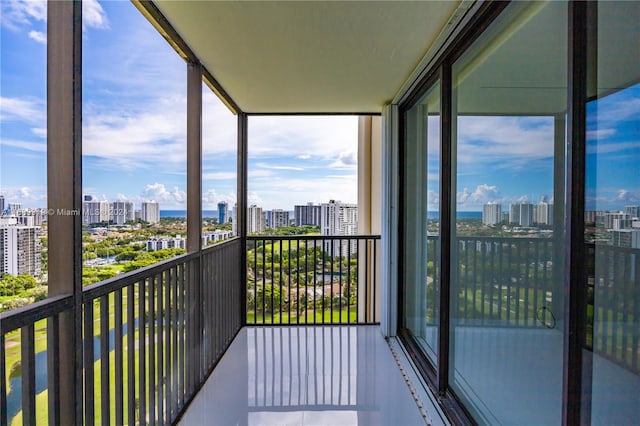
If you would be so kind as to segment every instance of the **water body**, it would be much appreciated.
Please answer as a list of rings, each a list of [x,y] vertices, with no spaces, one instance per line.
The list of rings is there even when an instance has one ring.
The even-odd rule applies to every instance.
[[[457,220],[458,219],[482,219],[482,212],[480,211],[458,211],[456,215]],[[437,219],[439,216],[439,211],[428,211],[427,217],[430,219]]]
[[[10,379],[10,391],[7,397],[7,416],[10,425],[12,419],[20,412],[21,408],[22,382],[21,375]],[[47,377],[47,351],[45,350],[35,354],[35,391],[36,395],[46,390],[48,386]],[[94,362],[100,359],[100,336],[94,337]],[[109,330],[109,352],[113,351],[115,347],[115,329]],[[127,332],[127,323],[123,324],[123,337]],[[135,326],[137,327],[139,319],[135,318]]]
[[[186,218],[186,210],[160,210],[160,218],[166,218],[170,217],[181,218]],[[202,210],[202,218],[218,218],[218,210]]]

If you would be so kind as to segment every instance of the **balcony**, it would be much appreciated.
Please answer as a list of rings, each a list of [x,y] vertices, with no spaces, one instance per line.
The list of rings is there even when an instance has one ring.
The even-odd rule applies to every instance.
[[[268,332],[270,343],[284,332],[289,350],[308,351],[314,339],[324,335],[333,336],[323,355],[330,358],[346,349],[335,370],[322,364],[320,378],[338,375],[335,399],[342,402],[343,387],[348,407],[360,402],[357,389],[350,390],[352,377],[366,377],[370,362],[385,356],[386,369],[397,368],[388,351],[381,353],[384,342],[376,327],[362,329],[354,325],[376,323],[376,293],[379,237],[249,237],[247,284],[241,281],[241,239],[235,239],[83,288],[81,304],[82,325],[79,346],[82,362],[73,373],[81,378],[84,397],[80,407],[84,424],[169,424],[179,418],[234,341],[265,339]],[[52,298],[0,315],[0,380],[10,386],[2,387],[0,424],[60,423],[60,392],[61,374],[61,331],[65,318],[73,309],[73,297]],[[257,369],[264,368],[266,360],[276,360],[264,344],[251,350],[256,355],[253,374],[244,373],[248,380],[257,380]],[[261,325],[288,324],[312,324],[318,327],[273,331],[242,327],[246,324]],[[321,406],[331,407],[334,396],[332,380]],[[395,386],[402,385],[409,404],[418,412],[398,371]],[[368,359],[369,350],[360,344],[362,339],[375,347],[374,359]],[[305,357],[290,361],[287,368],[301,365]],[[304,340],[293,342],[294,332],[306,335]],[[346,378],[338,365],[344,361]],[[330,325],[352,325],[347,328],[335,328]],[[324,339],[316,343],[325,348]],[[284,341],[280,336],[280,351]]]
[[[46,128],[27,129],[47,141],[30,147],[47,152],[47,208],[58,213],[48,218],[48,300],[0,315],[0,424],[139,424],[209,422],[392,423],[389,408],[407,414],[406,423],[505,424],[630,424],[640,417],[640,255],[633,220],[620,217],[622,209],[639,212],[637,104],[640,96],[637,61],[638,2],[252,2],[158,2],[133,0],[134,5],[186,63],[185,192],[187,254],[83,288],[81,211],[83,184],[83,110],[83,43],[82,2],[48,2],[46,25],[47,73]],[[358,203],[368,224],[358,237],[254,237],[248,235],[249,137],[252,116],[330,114],[359,115]],[[237,238],[202,249],[203,176],[203,85],[212,90],[235,117],[234,168]],[[498,205],[497,200],[524,209],[506,221],[501,206],[490,230],[476,218],[473,227],[457,227],[458,214]],[[545,227],[535,238],[515,238],[513,224],[523,227],[542,222]],[[536,219],[523,199],[544,196],[546,220]],[[31,30],[29,37],[43,42],[43,33]]]
[[[85,424],[170,424],[181,418],[181,424],[200,424],[203,419],[259,424],[283,417],[293,424],[334,423],[366,423],[368,418],[384,424],[399,403],[406,405],[407,425],[422,419],[387,345],[374,324],[378,321],[378,294],[379,237],[269,236],[247,238],[247,283],[240,281],[240,239],[235,239],[84,288],[82,295],[82,363],[78,371],[83,387],[82,413]],[[505,393],[518,391],[500,377],[488,376],[475,366],[494,357],[496,350],[519,351],[521,364],[503,364],[504,378],[516,371],[531,369],[534,388],[560,380],[560,371],[535,372],[536,356],[554,356],[557,345],[545,331],[557,329],[559,320],[554,311],[553,266],[550,239],[524,238],[460,237],[457,241],[458,258],[462,260],[456,275],[465,289],[455,300],[461,319],[454,332],[464,343],[475,342],[467,360],[458,360],[458,368],[466,371],[469,392],[481,390],[499,401]],[[7,394],[1,394],[2,424],[59,423],[60,361],[60,329],[73,304],[70,297],[56,297],[2,315],[0,380],[10,384]],[[640,351],[632,327],[634,310],[638,310],[639,250],[598,246],[598,262],[625,265],[622,277],[605,267],[594,282],[606,295],[607,305],[593,313],[597,325],[606,317],[618,318],[612,329],[596,331],[602,338],[591,342],[595,362],[607,371],[597,379],[607,380],[626,392],[635,392],[639,386]],[[599,410],[616,410],[620,419],[627,419],[638,408],[610,398]],[[551,413],[559,410],[559,396],[539,391],[535,407],[543,407]],[[427,335],[436,329],[432,311],[427,313]],[[438,418],[438,410],[431,406],[429,415]],[[437,282],[428,282],[428,292],[437,287]],[[550,336],[561,340],[560,331]]]

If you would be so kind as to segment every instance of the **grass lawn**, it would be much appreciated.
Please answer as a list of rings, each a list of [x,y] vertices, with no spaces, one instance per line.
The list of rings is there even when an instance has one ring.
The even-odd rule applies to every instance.
[[[247,312],[247,325],[258,324],[292,324],[296,323],[305,324],[319,324],[344,323],[357,323],[357,312],[355,306],[350,306],[348,310],[345,307],[341,310],[334,308],[333,312],[329,309],[301,312],[299,318],[294,312],[291,316],[286,312],[265,315],[264,320],[260,311],[257,315],[252,311]]]

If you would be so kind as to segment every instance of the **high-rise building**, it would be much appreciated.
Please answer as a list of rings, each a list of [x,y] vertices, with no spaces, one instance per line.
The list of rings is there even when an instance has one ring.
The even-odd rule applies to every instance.
[[[625,206],[624,211],[627,214],[632,218],[640,218],[640,206],[633,206],[629,205],[631,206]]]
[[[3,195],[0,195],[0,215],[2,215],[4,214],[5,206],[5,200]]]
[[[616,229],[615,222],[620,220],[625,221],[631,219],[631,216],[625,213],[621,212],[608,212],[603,215],[602,224],[605,229]],[[618,230],[620,225],[620,222],[616,222],[618,223]]]
[[[39,234],[40,230],[39,226],[1,225],[0,230],[0,272],[10,274],[15,276],[22,275],[29,275],[37,277],[41,274],[41,247]]]
[[[490,202],[483,205],[482,222],[483,224],[491,226],[498,224],[502,221],[502,205],[498,203]]]
[[[612,245],[627,248],[640,249],[640,229],[622,229],[611,231],[612,241]]]
[[[357,235],[358,217],[358,209],[356,204],[348,204],[333,200],[321,205],[321,234],[329,236],[342,236]],[[353,254],[357,247],[357,241],[352,241],[350,245],[345,241],[336,241],[330,242],[326,241],[324,250],[330,252],[335,256],[340,255],[347,256],[349,248]]]
[[[82,214],[82,220],[83,224],[90,224],[102,222],[108,222],[110,219],[110,203],[106,200],[97,200],[89,195],[85,195],[83,203]],[[88,200],[87,198],[92,198]]]
[[[237,204],[234,204],[234,206],[232,210],[231,218],[232,226],[232,233],[234,236],[237,235]]]
[[[228,222],[228,203],[223,201],[222,201],[217,204],[218,212],[218,222],[219,224],[223,224]]]
[[[112,203],[111,219],[114,225],[122,225],[129,221],[133,221],[135,216],[134,215],[134,206],[132,202],[126,201],[117,201]]]
[[[515,224],[526,227],[533,225],[533,212],[534,208],[533,204],[527,203],[517,203],[510,205],[509,216],[509,222]]]
[[[295,226],[305,226],[309,225],[314,226],[320,226],[321,222],[321,205],[314,205],[311,201],[306,205],[298,205],[294,206]]]
[[[265,228],[266,224],[266,218],[262,208],[255,205],[251,205],[251,206],[247,208],[247,233],[249,234],[263,232]]]
[[[159,203],[154,201],[148,201],[146,202],[142,202],[141,207],[141,211],[140,216],[141,220],[152,224],[160,222],[160,214]]]
[[[546,201],[541,201],[538,205],[534,206],[534,212],[533,223],[541,224],[546,225],[553,225],[553,204],[545,202]]]
[[[23,209],[24,211],[24,207],[22,203],[9,203],[7,208],[9,216],[10,215],[18,215]]]
[[[289,211],[285,211],[281,209],[272,209],[268,214],[268,222],[267,226],[273,229],[275,229],[286,226],[289,226]]]

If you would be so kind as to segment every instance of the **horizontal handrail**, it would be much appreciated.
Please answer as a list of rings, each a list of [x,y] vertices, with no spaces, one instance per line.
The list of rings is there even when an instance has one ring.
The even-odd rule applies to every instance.
[[[0,313],[0,329],[3,335],[19,328],[26,326],[55,315],[72,308],[73,306],[73,295],[61,295],[59,296],[53,296],[43,300],[12,310]]]
[[[199,257],[201,253],[194,252],[177,256],[173,258],[166,260],[123,274],[119,275],[97,283],[89,285],[83,288],[83,303],[93,300],[133,284],[184,263],[188,262]]]
[[[284,236],[272,235],[252,235],[247,237],[247,240],[253,240],[251,241],[262,240],[349,240],[369,240],[367,239],[377,240],[381,239],[381,235],[353,235],[345,236],[335,235],[331,236],[321,235],[314,235],[303,234],[299,235],[288,235]]]

